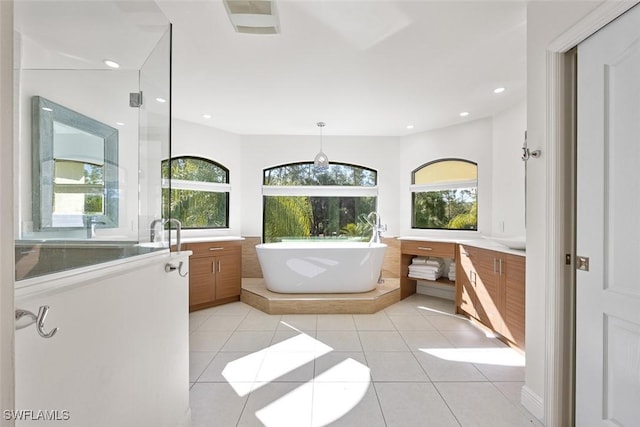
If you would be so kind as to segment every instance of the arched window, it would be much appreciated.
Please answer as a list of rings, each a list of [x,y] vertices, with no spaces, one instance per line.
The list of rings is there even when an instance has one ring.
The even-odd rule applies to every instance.
[[[427,229],[477,230],[477,215],[478,211],[477,186],[478,176],[476,163],[462,159],[440,159],[423,165],[412,172],[412,228]]]
[[[279,165],[264,170],[263,183],[263,240],[268,243],[290,239],[323,238],[340,238],[362,239],[370,234],[363,216],[377,209],[377,172],[371,168],[341,163],[333,163],[326,169],[315,168],[312,162]]]
[[[228,169],[220,164],[204,158],[189,156],[184,156],[162,161],[163,194],[164,218],[172,217],[180,220],[184,229],[208,228],[229,228],[229,196],[230,190]],[[169,178],[171,190],[169,193]]]

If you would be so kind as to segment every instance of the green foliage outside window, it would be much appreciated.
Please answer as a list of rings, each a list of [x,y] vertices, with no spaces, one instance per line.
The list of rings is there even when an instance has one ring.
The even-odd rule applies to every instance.
[[[330,237],[368,238],[370,231],[361,219],[362,216],[376,210],[376,196],[264,196],[264,219],[263,226],[265,242],[274,242],[289,239]],[[335,163],[330,165],[328,169],[322,170],[313,167],[313,163],[298,163],[275,167],[264,171],[264,186],[347,186],[372,187],[376,185],[377,178],[374,170],[352,165]]]
[[[477,230],[477,189],[474,188],[470,189],[464,189],[418,192],[413,193],[414,228],[443,229]]]
[[[163,200],[163,217],[168,218],[176,218],[182,223],[182,227],[186,229],[193,228],[228,228],[229,196],[229,191],[202,190],[198,186],[198,189],[180,188],[163,188],[162,192]],[[227,169],[216,163],[205,159],[194,157],[178,157],[171,160],[171,169],[169,169],[169,159],[162,162],[162,179],[179,180],[188,183],[192,181],[195,185],[199,183],[212,183],[223,184],[229,182],[229,173]]]

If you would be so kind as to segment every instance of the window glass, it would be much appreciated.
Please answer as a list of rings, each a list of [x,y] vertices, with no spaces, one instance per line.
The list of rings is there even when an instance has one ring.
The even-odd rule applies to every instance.
[[[171,159],[169,169],[169,160],[165,160],[162,164],[164,217],[170,217],[180,220],[183,229],[206,228],[228,228],[229,198],[229,172],[227,168],[213,161],[202,158],[185,156]],[[171,178],[171,190],[169,191],[168,179]]]
[[[411,188],[412,194],[412,228],[423,229],[477,230],[478,205],[477,200],[477,164],[466,160],[458,159],[444,159],[428,163],[413,171]]]
[[[347,164],[333,163],[326,169],[315,168],[312,163],[297,163],[278,166],[264,171],[263,202],[263,238],[265,242],[274,242],[286,240],[338,238],[344,239],[359,240],[369,239],[371,231],[363,217],[376,210],[377,198],[377,172],[371,169]]]

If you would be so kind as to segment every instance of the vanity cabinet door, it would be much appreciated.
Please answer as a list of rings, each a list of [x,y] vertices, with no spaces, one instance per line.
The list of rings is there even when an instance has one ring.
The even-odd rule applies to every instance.
[[[501,270],[502,266],[501,255],[503,254],[494,251],[475,248],[470,248],[474,265],[476,269],[478,276],[475,286],[477,298],[476,312],[478,320],[495,331],[500,333],[504,328],[504,323],[502,311],[504,294],[503,286],[501,280]]]
[[[463,312],[475,318],[477,315],[475,308],[476,304],[476,293],[474,287],[476,272],[473,266],[472,260],[469,253],[464,245],[458,245],[458,255],[456,269],[456,280],[457,284],[456,303],[459,313]]]
[[[192,311],[239,300],[241,291],[241,241],[216,241],[209,242],[188,243],[185,249],[193,252],[190,258],[189,286],[190,290],[189,310]]]
[[[520,348],[524,348],[525,340],[525,257],[510,254],[505,256],[505,308],[504,312],[505,328],[501,333]]]
[[[207,303],[215,299],[215,274],[213,265],[215,258],[211,257],[207,257],[195,258],[192,256],[189,261],[189,307]]]
[[[216,257],[215,263],[216,275],[216,282],[215,293],[216,299],[221,299],[239,296],[241,291],[241,269],[240,256],[237,254],[229,254]]]

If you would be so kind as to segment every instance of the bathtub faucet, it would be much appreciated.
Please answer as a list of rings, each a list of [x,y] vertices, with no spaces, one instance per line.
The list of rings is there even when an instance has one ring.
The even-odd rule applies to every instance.
[[[174,224],[176,227],[176,242],[177,252],[181,252],[181,222],[173,217],[168,219],[156,219],[151,222],[150,227],[150,242],[156,242],[156,230],[157,224],[161,224],[162,227],[167,223]]]
[[[375,211],[368,214],[366,218],[367,222],[372,228],[372,236],[369,243],[381,243],[381,232],[388,230],[386,224],[381,224],[380,215]]]

